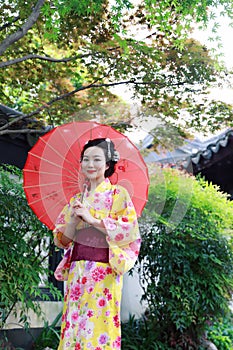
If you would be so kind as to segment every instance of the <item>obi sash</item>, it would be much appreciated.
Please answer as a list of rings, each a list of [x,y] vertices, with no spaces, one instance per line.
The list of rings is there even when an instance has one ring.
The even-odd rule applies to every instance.
[[[109,251],[108,244],[106,240],[106,236],[99,230],[91,226],[90,227],[81,229],[77,231],[75,236],[73,249],[72,252],[71,261],[75,261],[84,260],[99,262],[108,263],[109,261]]]

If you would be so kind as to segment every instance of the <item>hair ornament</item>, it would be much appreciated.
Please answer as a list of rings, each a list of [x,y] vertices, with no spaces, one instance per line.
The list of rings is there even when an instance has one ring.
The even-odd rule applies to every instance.
[[[108,138],[105,139],[105,140],[107,143],[107,147],[108,147],[107,151],[107,155],[110,160],[112,157],[110,146],[111,140]]]
[[[120,158],[120,155],[118,151],[114,150],[113,156],[112,159],[114,162],[118,162]]]
[[[105,140],[107,144],[107,153],[108,159],[114,161],[114,162],[118,162],[120,158],[120,156],[119,152],[114,149],[113,154],[111,151],[111,140],[108,138],[105,139]]]

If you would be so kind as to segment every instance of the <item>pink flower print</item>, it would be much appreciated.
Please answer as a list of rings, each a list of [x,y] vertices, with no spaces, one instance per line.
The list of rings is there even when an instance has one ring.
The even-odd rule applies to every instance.
[[[92,277],[95,282],[96,282],[100,281],[104,279],[106,274],[105,269],[101,266],[99,266],[95,268],[92,273]]]
[[[79,328],[83,330],[85,330],[86,326],[87,320],[86,318],[82,318],[79,324]]]
[[[104,333],[102,334],[101,334],[98,340],[99,344],[103,345],[106,344],[109,338],[107,334],[108,333]]]
[[[137,241],[130,243],[130,244],[129,246],[132,251],[133,251],[136,256],[140,255],[139,254],[140,239],[137,240]]]
[[[110,293],[108,295],[107,293],[107,297],[106,295],[108,301],[112,300],[112,294]]]
[[[87,293],[89,294],[92,293],[92,292],[94,288],[93,286],[89,286],[87,289]]]
[[[69,338],[68,339],[70,338],[70,334],[69,330],[65,330],[65,338]]]
[[[65,330],[64,328],[61,334],[61,339],[64,339],[65,334]]]
[[[68,320],[66,323],[65,330],[69,329],[70,327],[70,322]]]
[[[85,332],[86,333],[82,335],[84,335],[86,339],[89,339],[93,337],[94,325],[95,324],[91,322],[87,322]]]
[[[110,292],[108,288],[104,288],[103,293],[106,295]]]
[[[101,297],[102,298],[99,298],[97,302],[97,306],[101,308],[105,307],[107,303],[106,302],[105,298]]]
[[[113,343],[113,348],[120,349],[121,343],[121,338],[119,335]]]
[[[71,315],[71,319],[73,323],[77,323],[78,319],[79,316],[78,311],[74,311]]]
[[[119,316],[117,315],[116,314],[113,318],[114,326],[118,328],[120,327],[120,325]]]
[[[104,201],[104,204],[106,209],[111,209],[112,203],[112,199],[111,194],[109,195],[108,193]]]
[[[110,311],[106,311],[105,315],[108,317],[109,315],[110,317]]]
[[[126,223],[125,223],[121,225],[122,230],[125,231],[129,231],[130,229],[130,224]]]
[[[58,224],[65,224],[65,215],[63,214],[61,214],[58,218],[56,222]]]
[[[87,315],[90,319],[94,314],[93,310],[88,310]]]
[[[114,188],[113,194],[116,195],[114,194],[119,194],[120,192],[120,190],[116,188],[115,190]]]
[[[107,287],[106,289],[105,287],[104,291],[103,291],[108,301],[112,300],[112,295]]]
[[[88,270],[88,271],[92,269],[96,264],[94,261],[87,261],[85,265],[86,270]]]
[[[72,287],[70,297],[70,300],[75,301],[76,301],[80,298],[81,294],[81,290],[78,284],[76,284]]]
[[[95,350],[102,350],[101,347],[96,347]]]
[[[124,239],[124,235],[121,233],[117,234],[115,237],[115,241],[122,241]]]
[[[126,248],[128,249],[125,249],[126,254],[127,252],[128,257],[133,258],[135,257],[135,252],[130,249]]]
[[[75,350],[81,350],[81,345],[78,341],[75,345]]]
[[[82,277],[81,283],[84,284],[86,284],[87,280],[87,278],[86,277]]]
[[[106,218],[108,219],[105,219],[105,224],[107,229],[111,231],[112,231],[116,230],[117,226],[114,220],[110,218]]]
[[[106,274],[108,275],[113,273],[111,272],[113,272],[111,267],[107,267],[106,270]]]

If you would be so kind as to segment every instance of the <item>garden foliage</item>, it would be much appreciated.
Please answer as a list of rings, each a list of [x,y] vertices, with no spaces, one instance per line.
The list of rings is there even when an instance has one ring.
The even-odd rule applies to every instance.
[[[40,314],[39,304],[35,300],[41,299],[48,300],[48,295],[43,293],[41,287],[43,278],[43,287],[48,287],[50,292],[54,297],[58,297],[58,292],[48,281],[47,275],[51,274],[47,263],[50,252],[50,244],[51,232],[40,222],[27,203],[22,186],[21,172],[12,167],[7,169],[0,168],[0,243],[1,247],[0,252],[0,317],[1,328],[7,322],[7,318],[11,312],[17,315],[18,322],[27,326],[30,321],[27,317],[27,313],[30,309]]]
[[[177,349],[199,349],[200,341],[209,324],[227,315],[229,311],[229,301],[232,297],[233,285],[233,238],[232,234],[233,218],[233,204],[224,193],[220,192],[218,187],[205,181],[201,178],[197,180],[193,177],[173,169],[163,169],[159,168],[154,170],[151,180],[148,202],[140,222],[143,243],[139,258],[138,270],[143,291],[143,298],[148,304],[148,320],[153,323],[154,331],[157,341],[161,341],[169,347]]]

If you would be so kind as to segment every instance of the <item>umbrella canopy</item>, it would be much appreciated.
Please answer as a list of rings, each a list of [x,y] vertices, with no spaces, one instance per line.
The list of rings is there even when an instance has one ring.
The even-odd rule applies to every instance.
[[[120,159],[116,165],[116,172],[109,178],[112,184],[118,184],[126,188],[130,195],[136,210],[139,217],[147,201],[149,180],[147,167],[137,147],[124,135],[109,126],[100,124],[95,122],[73,122],[55,128],[40,138],[28,154],[27,160],[23,170],[24,182],[24,188],[29,205],[38,217],[49,229],[53,229],[57,218],[63,207],[70,199],[73,195],[82,191],[83,178],[80,169],[80,157],[83,147],[88,140],[99,138],[107,138],[111,139],[120,155]]]

